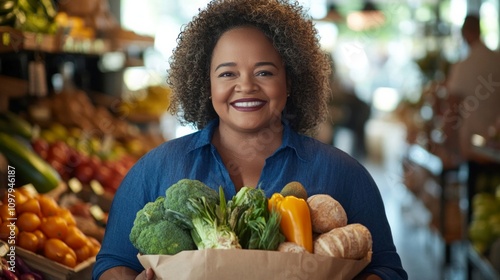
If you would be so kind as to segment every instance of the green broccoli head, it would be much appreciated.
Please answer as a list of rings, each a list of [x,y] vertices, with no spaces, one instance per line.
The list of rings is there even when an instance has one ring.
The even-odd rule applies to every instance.
[[[130,239],[133,244],[136,242],[144,228],[144,227],[157,222],[164,219],[164,212],[165,214],[164,204],[165,196],[159,196],[155,201],[146,203],[142,209],[137,212],[131,232],[129,236]]]
[[[166,209],[168,209],[179,212],[179,213],[190,216],[191,212],[188,206],[189,199],[196,199],[204,196],[209,204],[219,204],[219,195],[217,191],[209,187],[202,182],[197,180],[187,179],[181,179],[176,183],[169,187],[166,191],[166,195],[164,205]]]
[[[190,231],[180,228],[175,222],[168,220],[159,220],[159,221],[145,225],[139,233],[136,239],[131,243],[138,249],[141,254],[156,254],[173,255],[184,250],[193,250],[197,248],[191,236]]]

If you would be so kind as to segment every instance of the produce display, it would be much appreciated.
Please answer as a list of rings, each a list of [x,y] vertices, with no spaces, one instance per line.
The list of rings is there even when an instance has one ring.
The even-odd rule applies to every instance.
[[[132,115],[137,114],[142,114],[154,116],[158,117],[162,115],[168,108],[170,104],[171,89],[167,87],[158,85],[152,85],[131,94],[124,96],[123,101],[120,105],[119,110],[124,114],[128,114]]]
[[[57,29],[55,22],[55,18],[57,13],[56,7],[52,0],[0,0],[0,26],[10,26],[23,31],[51,34],[55,33]]]
[[[0,216],[2,223],[0,227],[0,239],[24,249],[43,256],[51,260],[71,268],[84,261],[96,255],[100,248],[100,242],[94,238],[85,234],[78,228],[75,218],[69,209],[61,207],[53,197],[47,195],[34,192],[29,188],[22,187],[15,189],[14,197],[11,193],[4,193],[2,203],[0,206]],[[13,224],[12,219],[16,219]]]
[[[22,257],[16,256],[12,261],[9,256],[4,256],[6,257],[1,257],[0,279],[11,280],[43,280],[43,276],[37,271],[26,264]],[[8,246],[5,242],[5,246]]]
[[[339,203],[329,195],[321,194],[308,197],[305,188],[298,182],[293,182],[283,188],[282,192],[273,194],[271,198],[267,198],[262,189],[245,187],[241,188],[232,199],[226,199],[222,187],[217,192],[197,180],[183,179],[167,189],[165,196],[160,196],[153,202],[147,203],[137,214],[130,235],[131,243],[144,255],[153,254],[174,255],[184,250],[221,249],[247,249],[302,253],[310,253],[347,259],[360,260],[371,256],[372,238],[368,229],[360,224],[347,224],[346,212]]]
[[[479,192],[474,195],[471,202],[472,212],[472,219],[468,226],[468,236],[473,246],[479,253],[488,255],[493,243],[497,240],[500,240],[500,186],[496,189],[496,193],[488,192]]]

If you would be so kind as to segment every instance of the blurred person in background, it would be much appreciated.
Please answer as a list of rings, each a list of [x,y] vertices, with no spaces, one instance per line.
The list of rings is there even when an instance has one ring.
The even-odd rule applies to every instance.
[[[471,14],[466,16],[461,29],[461,34],[464,41],[468,48],[468,54],[465,59],[451,66],[446,85],[448,91],[450,102],[450,106],[448,110],[445,114],[445,123],[453,130],[457,132],[462,160],[484,161],[485,160],[473,152],[471,148],[472,144],[471,140],[473,135],[477,134],[487,138],[489,132],[489,128],[494,125],[500,115],[498,108],[500,101],[500,55],[498,52],[491,50],[482,42],[481,37],[480,18],[476,15]]]

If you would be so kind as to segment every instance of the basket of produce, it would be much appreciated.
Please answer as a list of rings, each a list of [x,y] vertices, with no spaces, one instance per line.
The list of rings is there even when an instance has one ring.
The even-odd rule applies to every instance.
[[[319,194],[308,197],[302,185],[297,182],[293,182],[284,187],[282,192],[267,198],[262,189],[244,187],[232,198],[227,201],[221,186],[218,193],[199,181],[183,179],[167,189],[166,194],[147,204],[137,213],[130,235],[131,242],[139,250],[138,259],[145,268],[152,268],[158,279],[215,279],[236,278],[269,279],[269,275],[273,275],[273,279],[352,279],[370,263],[372,250],[372,238],[368,229],[360,224],[347,224],[346,214],[342,206],[331,195]]]
[[[85,279],[90,277],[96,254],[100,249],[100,243],[96,238],[86,235],[78,226],[75,218],[69,209],[60,206],[56,200],[48,194],[41,194],[29,185],[21,187],[9,189],[4,193],[0,203],[0,217],[2,222],[0,226],[0,239],[9,244],[9,252],[7,256],[14,258],[22,258],[27,265],[35,270],[45,279],[63,280],[70,279]]]

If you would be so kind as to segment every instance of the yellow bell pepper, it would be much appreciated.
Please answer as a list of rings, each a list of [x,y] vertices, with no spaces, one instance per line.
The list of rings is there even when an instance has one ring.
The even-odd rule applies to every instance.
[[[279,193],[274,193],[269,200],[268,205],[270,210],[273,208],[279,212],[281,216],[280,228],[287,241],[293,242],[305,248],[308,252],[312,253],[313,249],[312,226],[309,208],[306,200],[292,196],[284,196]]]

